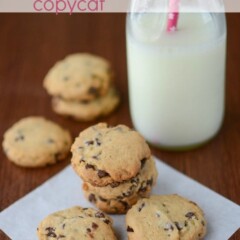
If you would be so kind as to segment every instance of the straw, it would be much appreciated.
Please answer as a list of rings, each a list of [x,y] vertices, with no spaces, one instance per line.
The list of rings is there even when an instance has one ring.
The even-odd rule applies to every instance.
[[[177,30],[177,26],[179,14],[179,6],[180,0],[169,0],[169,9],[168,14],[167,27],[167,31],[169,32],[173,32]]]

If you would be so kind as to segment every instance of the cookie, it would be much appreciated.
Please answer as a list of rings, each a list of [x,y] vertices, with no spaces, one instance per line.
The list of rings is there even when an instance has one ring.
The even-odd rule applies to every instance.
[[[76,53],[68,56],[64,59],[58,62],[50,69],[45,78],[43,84],[48,93],[53,96],[59,96],[67,100],[91,100],[106,94],[112,81],[113,76],[113,72],[109,62],[103,58],[91,54],[85,53]]]
[[[112,228],[112,219],[105,214],[99,211],[89,208],[82,208],[77,206],[71,208],[54,213],[45,218],[38,226],[37,231],[38,239],[41,240],[63,239],[70,240],[88,240],[92,239],[99,240],[116,240],[116,238]]]
[[[27,167],[39,167],[51,164],[53,164],[66,158],[69,152],[71,145],[71,138],[70,133],[62,128],[58,125],[41,117],[27,117],[14,124],[4,135],[3,148],[7,156],[11,161],[20,166]]]
[[[179,231],[180,240],[193,240],[202,239],[206,233],[206,222],[204,218],[204,213],[196,203],[180,196],[175,194],[173,195],[151,196],[151,201],[155,202],[155,203],[164,207],[163,209],[168,215],[172,220]]]
[[[88,121],[93,120],[98,117],[106,115],[113,111],[117,106],[119,103],[119,96],[115,88],[112,87],[108,92],[107,95],[100,97],[90,101],[69,101],[65,100],[62,98],[58,97],[54,97],[52,101],[52,106],[54,111],[59,114],[73,117],[74,119],[84,121]]]
[[[142,168],[137,176],[121,183],[113,183],[109,185],[103,187],[99,187],[93,186],[87,182],[83,183],[83,190],[85,195],[88,200],[94,204],[100,209],[108,213],[124,213],[142,197],[148,197],[151,191],[153,185],[155,185],[157,177],[157,172],[154,159],[152,158],[145,162],[142,166]]]
[[[149,147],[143,137],[137,132],[124,125],[120,125],[113,127],[108,126],[106,123],[101,123],[88,128],[79,134],[71,148],[72,154],[72,165],[77,174],[85,181],[95,186],[105,186],[112,183],[119,182],[135,177],[138,173],[140,171],[142,162],[150,160],[151,153]]]
[[[145,240],[149,239],[154,240],[160,239],[165,240],[198,240],[203,238],[206,233],[206,223],[203,212],[197,205],[197,204],[178,195],[161,195],[157,196],[152,196],[148,199],[140,199],[128,212],[126,216],[126,221],[128,236],[128,240],[136,240],[138,239]]]

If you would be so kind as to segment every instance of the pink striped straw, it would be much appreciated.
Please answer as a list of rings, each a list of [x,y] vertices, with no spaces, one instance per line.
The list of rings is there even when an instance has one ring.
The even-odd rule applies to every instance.
[[[173,32],[177,30],[177,26],[179,14],[179,8],[180,0],[169,0],[169,9],[168,14],[167,27],[167,31],[169,32]]]

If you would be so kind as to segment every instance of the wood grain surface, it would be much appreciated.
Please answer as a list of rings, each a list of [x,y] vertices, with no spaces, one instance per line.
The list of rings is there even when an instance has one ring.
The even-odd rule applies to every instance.
[[[125,14],[75,14],[71,16],[67,15],[41,14],[0,14],[0,131],[1,141],[4,132],[15,122],[24,117],[34,115],[41,115],[54,121],[69,129],[74,137],[83,129],[99,121],[106,121],[112,125],[120,123],[132,126],[129,110],[128,99],[125,35]],[[157,149],[152,149],[154,154],[173,167],[238,204],[240,203],[240,14],[227,14],[228,26],[227,76],[226,81],[226,112],[224,124],[220,132],[211,142],[200,148],[187,152],[168,152]],[[57,60],[62,59],[65,55],[76,52],[89,52],[101,55],[111,61],[116,71],[116,85],[121,90],[122,102],[119,108],[111,116],[102,118],[97,121],[86,123],[82,123],[56,115],[51,109],[50,98],[42,87],[42,81],[47,71]],[[0,211],[28,193],[69,164],[69,159],[54,166],[38,169],[28,169],[20,168],[9,162],[0,149]],[[234,240],[240,239],[240,230],[230,239]],[[1,232],[0,239],[8,239]]]

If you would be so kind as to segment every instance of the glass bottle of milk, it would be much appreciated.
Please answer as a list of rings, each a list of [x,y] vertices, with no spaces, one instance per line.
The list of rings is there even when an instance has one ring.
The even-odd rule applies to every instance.
[[[166,31],[167,19],[167,13],[161,13],[157,12],[153,13],[132,13],[127,16],[127,27],[126,25],[127,45],[128,78],[129,84],[130,110],[133,123],[136,129],[152,144],[163,148],[176,150],[187,149],[203,144],[215,136],[219,130],[223,120],[224,112],[225,78],[226,40],[226,22],[224,13],[201,12],[197,9],[188,8],[187,12],[180,12],[178,21],[177,30],[173,32]]]

